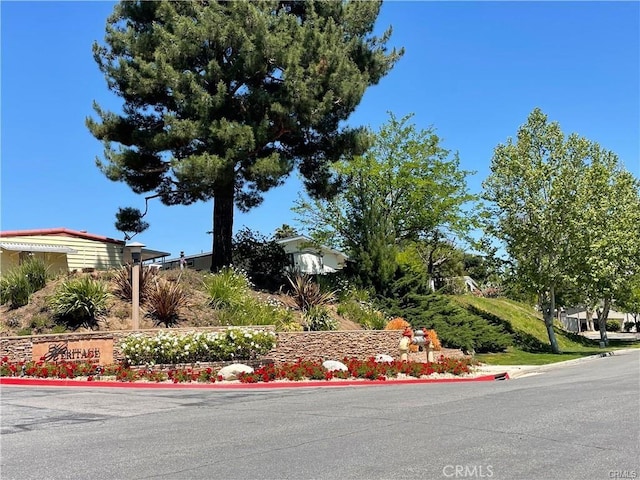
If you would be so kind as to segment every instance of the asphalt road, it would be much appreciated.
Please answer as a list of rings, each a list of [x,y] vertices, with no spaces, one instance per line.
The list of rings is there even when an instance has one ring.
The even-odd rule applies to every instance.
[[[4,480],[15,479],[410,479],[483,478],[502,479],[612,479],[640,477],[640,350],[588,361],[513,380],[494,382],[276,390],[165,390],[1,387],[0,477]]]

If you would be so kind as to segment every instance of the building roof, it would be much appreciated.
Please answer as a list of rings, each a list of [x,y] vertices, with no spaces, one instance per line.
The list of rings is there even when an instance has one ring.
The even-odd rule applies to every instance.
[[[82,238],[90,240],[121,245],[126,243],[122,240],[117,240],[104,236],[88,233],[85,231],[80,231],[64,228],[52,228],[48,229],[38,229],[24,230],[6,231],[0,232],[0,238],[5,238],[27,236],[62,236]]]
[[[77,253],[77,250],[66,246],[58,245],[34,244],[11,242],[0,242],[0,248],[5,250],[25,252],[37,252],[60,253]]]
[[[276,240],[277,243],[282,244],[288,244],[295,243],[301,241],[305,242],[309,242],[309,249],[312,250],[316,245],[313,240],[307,236],[301,235],[297,235],[297,236],[281,238]],[[332,248],[325,245],[317,245],[319,249],[330,252],[345,259],[348,259],[348,256],[343,252]]]
[[[300,241],[305,241],[311,243],[314,241],[310,238],[302,235],[292,237],[288,237],[274,240],[278,243],[282,245],[293,243]],[[320,245],[317,247],[325,251],[331,252],[347,260],[348,256],[342,252],[331,248],[324,245]],[[184,258],[187,260],[191,259],[200,258],[212,255],[212,251],[208,251],[197,254],[187,255]],[[167,259],[165,263],[177,262],[181,259],[177,257],[175,258]],[[311,244],[309,249],[312,249]]]
[[[166,257],[170,255],[170,253],[161,251],[154,250],[143,248],[141,254],[141,260],[144,261],[148,261],[155,260],[157,259]]]

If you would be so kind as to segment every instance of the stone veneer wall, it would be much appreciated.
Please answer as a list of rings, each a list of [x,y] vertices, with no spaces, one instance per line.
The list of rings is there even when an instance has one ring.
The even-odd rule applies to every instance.
[[[113,339],[114,343],[113,357],[115,362],[121,360],[123,357],[118,345],[122,339],[134,333],[134,331],[103,331],[101,332],[69,333],[57,334],[45,334],[29,336],[9,337],[0,337],[0,357],[7,356],[11,362],[28,361],[32,360],[32,348],[34,342],[53,342],[87,340],[94,340]],[[169,329],[173,332],[179,332],[198,331],[213,332],[227,329],[224,327],[202,327],[200,328],[179,328]],[[148,330],[138,330],[136,333],[148,336],[154,336],[159,331],[164,329],[150,329]],[[249,327],[251,328],[273,330],[273,327],[267,326]]]
[[[401,338],[402,331],[395,330],[353,330],[348,331],[294,332],[278,332],[278,341],[276,347],[270,352],[265,355],[268,359],[273,359],[276,364],[294,362],[301,358],[307,360],[341,360],[346,357],[365,360],[378,354],[385,354],[398,358],[398,345]]]
[[[341,360],[346,357],[365,360],[378,354],[386,354],[398,359],[398,346],[402,332],[398,330],[385,331],[367,330],[347,331],[297,332],[278,332],[277,346],[264,356],[277,364],[295,362],[300,358],[308,360]],[[118,348],[119,342],[125,337],[132,334],[132,331],[116,331],[112,332],[104,332],[69,334],[54,334],[0,338],[0,357],[7,356],[13,362],[32,360],[32,340],[40,341],[57,342],[67,340],[114,339],[114,361],[122,360],[122,355]],[[175,332],[186,331],[219,331],[225,327],[212,327],[210,328],[184,329],[170,329]],[[442,354],[446,356],[461,356],[461,351],[444,349],[440,352],[436,352],[437,357]],[[138,331],[137,333],[151,336],[156,334],[159,329]],[[421,354],[413,354],[411,360],[424,361]],[[271,328],[265,327],[250,327],[254,328]]]

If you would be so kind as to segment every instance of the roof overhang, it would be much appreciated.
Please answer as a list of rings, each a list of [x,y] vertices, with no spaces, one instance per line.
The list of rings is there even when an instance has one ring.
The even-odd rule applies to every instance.
[[[28,252],[64,253],[77,253],[77,250],[63,245],[40,244],[18,243],[4,242],[0,242],[0,248],[11,251]]]
[[[168,256],[171,254],[170,253],[143,248],[141,254],[141,260],[144,261],[154,260],[159,258],[163,258]]]

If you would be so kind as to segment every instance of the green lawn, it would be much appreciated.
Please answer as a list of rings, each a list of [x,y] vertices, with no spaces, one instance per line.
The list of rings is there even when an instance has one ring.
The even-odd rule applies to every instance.
[[[510,348],[507,352],[503,353],[477,354],[474,358],[483,363],[495,365],[541,365],[560,362],[597,354],[608,350],[604,349],[595,348],[591,351],[571,352],[558,354],[548,353],[537,353],[527,352],[514,348]]]
[[[453,297],[462,306],[493,321],[502,323],[511,331],[514,342],[514,347],[510,347],[506,353],[478,354],[475,358],[484,363],[499,365],[540,365],[570,360],[622,348],[640,348],[640,342],[631,343],[612,340],[607,348],[601,349],[598,341],[592,340],[565,332],[559,328],[555,329],[556,336],[561,354],[550,353],[548,335],[541,315],[531,307],[508,299],[500,298],[484,298],[466,295]]]
[[[586,347],[580,351],[565,351],[559,354],[528,352],[516,348],[510,347],[507,352],[499,353],[477,354],[474,358],[483,363],[495,365],[542,365],[560,362],[617,350],[631,348],[640,348],[640,342],[630,343],[625,342],[623,343],[612,342],[609,347],[603,349],[598,347]]]

